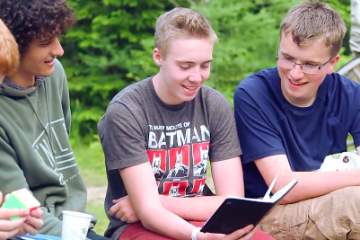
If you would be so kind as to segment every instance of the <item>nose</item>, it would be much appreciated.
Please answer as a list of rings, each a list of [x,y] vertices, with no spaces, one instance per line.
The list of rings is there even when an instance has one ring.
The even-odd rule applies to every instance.
[[[303,71],[302,70],[300,65],[295,64],[295,65],[291,71],[290,72],[290,77],[294,80],[301,79],[304,75]]]
[[[52,46],[53,44],[51,54],[54,56],[63,56],[64,52],[64,51],[60,43],[58,38],[56,37],[54,40]]]
[[[200,67],[196,67],[192,69],[194,70],[192,71],[190,76],[189,79],[191,81],[197,82],[202,81],[201,71]]]

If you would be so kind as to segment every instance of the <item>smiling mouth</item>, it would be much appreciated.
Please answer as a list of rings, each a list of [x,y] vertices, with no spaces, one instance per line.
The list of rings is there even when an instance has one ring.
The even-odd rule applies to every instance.
[[[184,88],[191,90],[194,90],[198,87],[191,87],[183,85]]]
[[[53,59],[49,59],[51,60],[46,60],[45,63],[51,63],[55,60]]]
[[[299,86],[301,86],[307,84],[307,82],[303,83],[299,82],[295,82],[288,78],[289,82],[294,85]]]

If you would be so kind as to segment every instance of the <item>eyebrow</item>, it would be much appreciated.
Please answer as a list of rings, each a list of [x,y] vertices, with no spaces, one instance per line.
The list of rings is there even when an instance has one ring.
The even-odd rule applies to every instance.
[[[47,38],[38,38],[38,42],[40,43],[52,41],[54,38],[55,37],[49,37]]]
[[[179,64],[197,64],[195,62],[189,61],[183,60],[185,61],[179,60],[175,61]],[[201,64],[208,63],[212,62],[214,60],[212,59],[210,60],[208,60],[201,63]]]
[[[316,65],[321,65],[322,63],[320,62],[308,59],[303,62],[310,63],[315,65],[318,64]],[[294,57],[287,53],[280,51],[280,54],[284,56],[285,57],[290,57],[294,59]]]

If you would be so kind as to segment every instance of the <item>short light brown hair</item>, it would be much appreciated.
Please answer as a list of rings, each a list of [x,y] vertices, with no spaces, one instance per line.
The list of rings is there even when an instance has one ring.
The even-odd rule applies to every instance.
[[[200,38],[209,39],[215,43],[218,41],[217,35],[212,28],[208,20],[200,13],[194,10],[186,8],[177,7],[172,10],[167,12],[163,14],[157,19],[155,33],[155,47],[158,48],[163,57],[167,57],[166,56],[168,52],[171,39],[175,37],[186,38]]]
[[[18,46],[13,35],[12,35],[10,31],[1,19],[0,20],[0,75],[2,75],[7,76],[11,74],[18,68],[19,62],[19,53]],[[0,81],[1,83],[1,78]]]
[[[327,3],[315,1],[305,1],[291,8],[282,21],[280,27],[280,40],[283,33],[284,35],[291,34],[294,42],[298,45],[305,45],[313,42],[317,40],[323,41],[326,47],[330,47],[330,54],[332,58],[339,53],[347,29],[343,20],[339,13],[332,9]]]

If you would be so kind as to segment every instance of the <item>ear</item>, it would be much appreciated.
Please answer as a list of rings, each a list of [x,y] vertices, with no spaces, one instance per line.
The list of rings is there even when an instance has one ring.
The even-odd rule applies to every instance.
[[[332,74],[334,71],[336,65],[339,60],[340,56],[338,53],[329,63],[330,66],[327,71],[327,74]]]
[[[158,48],[154,48],[153,53],[153,59],[155,63],[158,67],[161,67],[161,56],[160,52]]]

